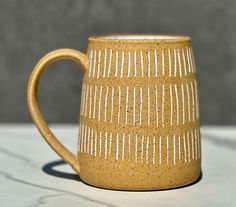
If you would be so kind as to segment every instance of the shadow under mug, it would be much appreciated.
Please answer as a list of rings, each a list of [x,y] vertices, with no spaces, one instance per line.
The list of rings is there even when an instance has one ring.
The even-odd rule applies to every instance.
[[[196,72],[190,37],[174,35],[111,35],[107,36],[90,37],[87,54],[71,49],[62,49],[56,50],[44,56],[36,65],[30,77],[28,88],[28,106],[35,124],[47,142],[80,176],[83,181],[91,185],[109,189],[128,190],[152,190],[176,188],[192,183],[199,177],[201,169],[201,149],[198,96],[196,77]],[[60,59],[69,59],[75,61],[84,73],[82,86],[78,148],[78,154],[74,155],[60,143],[48,127],[40,112],[37,97],[37,90],[40,77],[48,65]]]

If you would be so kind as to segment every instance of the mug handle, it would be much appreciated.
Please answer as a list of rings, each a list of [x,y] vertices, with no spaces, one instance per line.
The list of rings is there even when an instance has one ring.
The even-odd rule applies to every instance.
[[[66,148],[64,146],[55,136],[49,128],[40,111],[39,108],[37,96],[37,91],[40,78],[42,74],[47,67],[49,65],[59,60],[65,59],[74,61],[80,65],[84,74],[88,67],[88,63],[86,55],[78,51],[71,49],[58,49],[47,54],[37,63],[30,77],[28,84],[27,95],[27,99],[29,110],[31,114],[33,120],[39,131],[45,140],[58,155],[66,162],[71,165],[71,166],[77,173],[81,172],[75,155]]]

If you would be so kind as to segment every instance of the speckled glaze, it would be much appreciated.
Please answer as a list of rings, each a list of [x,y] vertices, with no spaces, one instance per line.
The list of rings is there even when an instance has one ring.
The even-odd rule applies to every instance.
[[[90,37],[86,56],[72,57],[65,50],[63,54],[53,59],[73,59],[81,65],[84,71],[81,101],[79,135],[77,159],[70,155],[68,151],[62,152],[49,139],[47,133],[43,133],[45,126],[40,127],[36,124],[44,137],[55,151],[65,159],[79,174],[82,180],[91,185],[109,189],[126,190],[149,190],[168,189],[186,185],[195,181],[200,176],[201,162],[201,148],[199,122],[199,112],[196,73],[190,37],[184,36],[158,35],[138,35],[112,36]],[[33,101],[28,98],[30,109],[35,107]],[[32,87],[29,83],[28,95]],[[46,63],[40,67],[45,68]],[[38,115],[33,116],[34,121]]]

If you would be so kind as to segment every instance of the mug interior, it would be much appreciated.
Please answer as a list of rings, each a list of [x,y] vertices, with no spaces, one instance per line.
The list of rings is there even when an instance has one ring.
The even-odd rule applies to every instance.
[[[190,40],[190,37],[188,36],[182,35],[178,35],[154,34],[149,35],[147,34],[138,35],[136,34],[125,34],[119,35],[111,35],[97,36],[93,36],[88,39],[98,41],[100,40],[109,41],[186,41]]]

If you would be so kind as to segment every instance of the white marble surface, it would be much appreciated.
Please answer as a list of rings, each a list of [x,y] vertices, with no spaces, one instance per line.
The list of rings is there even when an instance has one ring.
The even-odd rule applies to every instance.
[[[170,206],[193,207],[197,206],[206,207],[212,206],[216,207],[228,206],[236,206],[236,127],[224,127],[216,126],[202,127],[202,154],[203,160],[202,164],[203,176],[199,182],[190,186],[178,189],[163,191],[139,192],[128,192],[105,190],[89,186],[78,180],[68,165],[62,163],[59,158],[47,145],[33,125],[1,125],[0,126],[0,207],[31,207],[35,206],[48,207],[66,207],[81,206],[85,207],[90,206],[152,206]],[[67,145],[72,151],[76,152],[77,132],[77,126],[73,125],[54,125],[52,128],[61,141]],[[51,175],[53,171],[55,175]]]

